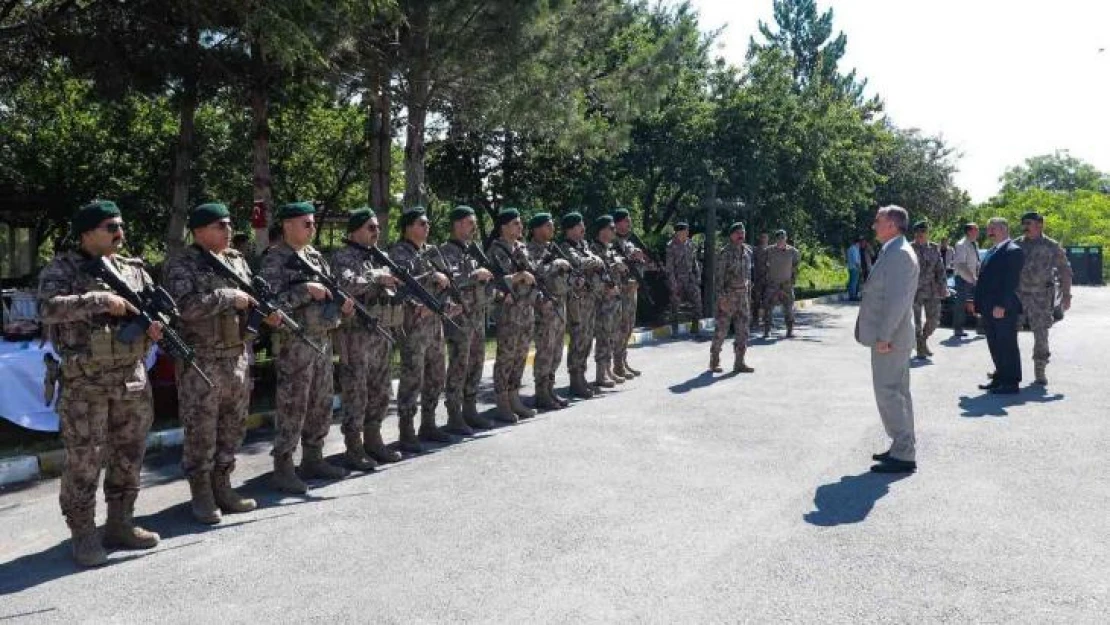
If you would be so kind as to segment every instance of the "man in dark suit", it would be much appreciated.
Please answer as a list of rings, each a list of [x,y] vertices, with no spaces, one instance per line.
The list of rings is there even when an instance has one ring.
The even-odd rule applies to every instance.
[[[1006,220],[994,217],[988,224],[987,233],[994,245],[984,258],[974,296],[976,310],[984,321],[988,345],[995,368],[993,379],[979,387],[994,394],[1017,394],[1022,375],[1018,339],[1018,325],[1022,306],[1017,294],[1024,258],[1022,249],[1011,240]]]

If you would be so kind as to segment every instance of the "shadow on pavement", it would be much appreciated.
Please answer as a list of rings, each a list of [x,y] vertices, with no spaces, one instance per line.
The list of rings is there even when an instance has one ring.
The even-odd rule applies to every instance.
[[[733,378],[740,374],[732,371],[719,375],[707,370],[692,378],[668,388],[672,393],[681,394],[709,386],[717,382]]]
[[[961,417],[1008,416],[1007,408],[1024,405],[1030,403],[1047,403],[1062,400],[1065,396],[1060,393],[1049,394],[1043,386],[1032,385],[1021,389],[1020,393],[1016,395],[997,395],[985,393],[975,397],[963,396],[959,397],[959,406],[961,410]]]
[[[949,347],[956,347],[970,344],[985,340],[985,336],[983,336],[972,334],[968,334],[963,337],[950,336],[940,342],[940,344]]]
[[[890,484],[910,476],[912,474],[879,474],[868,471],[859,475],[845,476],[835,483],[823,485],[817,488],[814,498],[816,510],[805,514],[803,518],[809,524],[822,527],[827,527],[862,522],[869,514],[877,501],[888,493]]]

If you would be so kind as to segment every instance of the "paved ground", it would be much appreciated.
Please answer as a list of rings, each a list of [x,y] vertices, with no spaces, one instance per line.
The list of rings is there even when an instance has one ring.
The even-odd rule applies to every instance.
[[[1054,332],[1055,359],[1047,392],[1026,389],[1016,398],[985,397],[975,388],[990,366],[983,340],[940,344],[933,362],[913,369],[913,389],[918,410],[920,473],[901,479],[869,475],[869,454],[885,447],[872,401],[866,352],[851,342],[854,307],[820,306],[805,310],[798,340],[757,342],[749,358],[758,373],[737,377],[704,375],[708,344],[684,340],[633,350],[632,357],[646,374],[619,391],[365,475],[315,489],[305,498],[274,498],[264,491],[269,447],[263,439],[249,444],[238,475],[266,506],[208,530],[189,523],[186,486],[170,458],[152,458],[139,504],[143,522],[163,533],[163,544],[150,554],[114,554],[110,567],[80,572],[68,562],[65,526],[57,510],[55,481],[0,495],[0,621],[290,622],[535,621],[865,621],[1104,622],[1110,606],[1110,478],[1104,356],[1110,346],[1110,290],[1077,288],[1076,308]],[[1029,358],[1031,335],[1022,334],[1022,353]],[[338,432],[333,430],[331,449],[339,452]]]

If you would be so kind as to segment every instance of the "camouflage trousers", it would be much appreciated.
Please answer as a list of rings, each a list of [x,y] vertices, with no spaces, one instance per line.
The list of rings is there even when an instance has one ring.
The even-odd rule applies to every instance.
[[[347,434],[363,433],[366,424],[380,424],[387,415],[390,398],[390,358],[392,347],[389,341],[377,333],[362,328],[344,327],[337,332],[335,349],[339,356],[337,376],[340,386],[342,421],[342,433]]]
[[[718,295],[714,334],[711,345],[711,354],[719,354],[726,339],[731,325],[735,333],[733,345],[734,353],[738,355],[745,353],[748,343],[750,324],[750,303],[748,290],[738,290],[724,291]]]
[[[538,387],[541,381],[554,381],[556,372],[563,358],[566,323],[555,314],[556,307],[565,315],[566,304],[561,300],[554,302],[544,302],[536,306],[534,317],[534,328],[533,337],[536,349],[533,366],[534,379]]]
[[[288,336],[282,336],[281,346],[275,361],[277,377],[276,402],[276,432],[272,454],[276,457],[293,453],[298,445],[298,440],[306,447],[317,448],[322,447],[330,428],[334,391],[332,342],[327,334],[309,336],[324,349],[325,354],[321,355],[303,342]]]
[[[677,314],[677,309],[684,305],[696,311],[698,318],[702,313],[702,295],[699,283],[692,275],[679,279],[670,285],[670,304],[672,315]]]
[[[928,339],[939,326],[941,306],[941,300],[936,297],[930,297],[926,294],[916,294],[914,300],[912,308],[916,335],[918,339]]]
[[[775,307],[780,304],[783,308],[785,321],[788,325],[794,325],[794,297],[793,284],[789,282],[767,282],[764,288],[761,303],[763,314],[763,320],[765,327],[770,325]]]
[[[1043,291],[1019,291],[1018,296],[1022,304],[1023,314],[1028,322],[1034,337],[1033,356],[1034,363],[1045,364],[1049,362],[1051,354],[1049,344],[1049,330],[1054,323],[1053,311],[1054,305],[1054,293],[1051,289]]]
[[[64,380],[56,409],[60,417],[61,436],[65,449],[59,499],[62,512],[70,528],[75,531],[89,531],[95,527],[95,499],[101,466],[106,464],[104,495],[106,502],[134,500],[140,488],[140,471],[146,447],[146,437],[153,419],[150,387],[146,380],[141,361],[136,366],[143,386],[133,383],[129,391],[122,383],[109,385],[83,377]]]
[[[462,401],[476,398],[483,371],[485,356],[485,344],[486,310],[472,311],[469,317],[458,316],[455,321],[462,327],[462,332],[449,328],[445,331],[448,355],[448,366],[446,376],[445,401],[449,404],[459,405]]]
[[[626,286],[622,289],[620,301],[620,315],[616,337],[614,341],[613,356],[615,362],[624,362],[627,357],[628,344],[635,325],[637,306],[637,297],[638,285]]]
[[[619,295],[614,296],[604,295],[596,299],[594,335],[595,340],[594,353],[594,361],[600,365],[607,366],[611,364],[614,351],[614,343],[616,338],[621,312],[621,299]]]
[[[242,442],[252,386],[247,348],[245,346],[238,355],[225,357],[198,356],[197,364],[213,382],[214,387],[210,388],[193,369],[178,362],[176,366],[179,412],[184,431],[182,466],[186,477],[196,473],[207,473],[216,468],[231,470],[235,464],[235,455]]]
[[[579,291],[570,296],[567,303],[567,316],[569,327],[570,341],[567,356],[569,373],[582,373],[586,372],[587,362],[593,341],[596,310],[596,301],[592,293],[588,291]]]
[[[427,413],[434,413],[445,384],[445,375],[446,371],[442,325],[439,317],[426,317],[411,324],[406,321],[406,332],[398,342],[401,359],[401,368],[397,401],[398,413],[401,418],[412,418],[416,415],[418,408]]]
[[[499,394],[512,391],[521,388],[521,380],[526,366],[527,356],[533,328],[533,304],[529,301],[507,305],[502,304],[497,322],[497,347],[493,375],[495,392]]]
[[[750,310],[751,324],[754,325],[758,323],[762,320],[763,302],[765,283],[761,280],[753,281],[750,293]]]

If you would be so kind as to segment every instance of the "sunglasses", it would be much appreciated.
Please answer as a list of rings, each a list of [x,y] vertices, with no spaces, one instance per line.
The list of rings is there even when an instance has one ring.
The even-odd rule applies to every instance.
[[[231,230],[233,225],[229,222],[217,221],[210,225],[213,227],[222,230]]]
[[[98,228],[110,233],[114,234],[119,232],[124,229],[124,224],[119,222],[113,222],[102,225]]]

